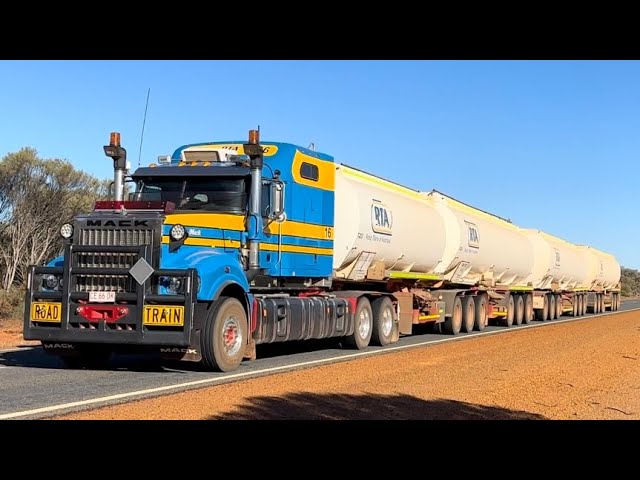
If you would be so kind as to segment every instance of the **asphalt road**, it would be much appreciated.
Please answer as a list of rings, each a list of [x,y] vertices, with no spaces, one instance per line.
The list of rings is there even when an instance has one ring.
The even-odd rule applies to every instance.
[[[74,370],[65,368],[59,360],[46,354],[40,347],[0,352],[0,420],[11,419],[39,418],[195,388],[236,381],[248,378],[379,354],[444,342],[459,341],[473,336],[502,334],[526,328],[540,328],[562,322],[585,321],[597,316],[590,314],[576,319],[569,316],[549,322],[537,322],[517,327],[488,327],[482,332],[453,336],[430,334],[421,334],[402,338],[395,344],[385,347],[370,347],[365,351],[344,350],[336,347],[336,341],[313,341],[276,345],[258,346],[258,361],[244,362],[236,371],[229,373],[215,373],[204,371],[196,364],[185,362],[164,363],[154,356],[134,356],[114,355],[107,369],[101,370]],[[640,309],[640,301],[630,301],[622,303],[620,311]],[[610,315],[618,313],[607,312],[601,315]]]

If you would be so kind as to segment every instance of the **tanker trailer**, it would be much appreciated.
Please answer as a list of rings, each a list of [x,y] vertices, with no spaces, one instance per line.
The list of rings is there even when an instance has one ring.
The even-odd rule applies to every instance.
[[[587,295],[593,278],[590,261],[576,245],[554,236],[536,229],[522,229],[523,233],[527,236],[534,249],[534,265],[530,282],[534,289],[534,312],[537,320],[544,321],[558,318],[566,312],[570,312],[575,316],[583,316],[587,311]]]
[[[591,247],[583,245],[577,246],[589,266],[592,281],[589,290],[587,301],[588,307],[591,312],[598,313],[607,310],[614,311],[618,310],[620,302],[620,277],[621,273],[619,264],[612,255]]]
[[[516,225],[505,219],[473,207],[434,190],[423,196],[433,201],[445,224],[448,242],[458,247],[452,254],[444,259],[446,266],[443,277],[445,290],[442,294],[446,299],[453,295],[462,297],[463,303],[462,330],[469,331],[473,325],[477,329],[483,329],[489,319],[497,319],[505,326],[530,322],[533,318],[533,305],[532,288],[529,282],[534,261],[532,245]],[[487,306],[479,313],[478,318],[470,319],[472,308],[466,307],[470,302]],[[457,328],[454,323],[453,330]]]

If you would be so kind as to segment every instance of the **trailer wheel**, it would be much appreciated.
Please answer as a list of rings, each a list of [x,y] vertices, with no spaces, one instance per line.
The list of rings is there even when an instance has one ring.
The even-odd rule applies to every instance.
[[[512,326],[514,322],[515,312],[515,304],[514,297],[513,295],[509,295],[509,297],[507,309],[507,314],[503,319],[502,324],[505,326],[510,327]]]
[[[557,293],[556,298],[556,318],[561,318],[563,314],[563,306],[562,295]]]
[[[584,301],[582,295],[578,295],[577,298],[578,312],[578,316],[583,316],[584,314],[583,307],[584,309]]]
[[[346,337],[345,342],[347,346],[361,350],[367,348],[371,340],[373,327],[373,314],[371,304],[365,296],[359,298],[356,308],[354,323],[354,330],[353,334]]]
[[[531,294],[526,294],[524,298],[524,313],[523,324],[530,324],[534,317],[533,302],[533,298]]]
[[[614,295],[613,293],[614,305],[615,306],[614,308],[616,312],[619,308],[620,302],[619,296],[616,292]]]
[[[536,320],[541,321],[546,321],[548,317],[549,307],[548,297],[547,295],[543,295],[543,308],[541,309],[536,310],[535,313]]]
[[[462,299],[462,331],[470,334],[473,330],[475,322],[475,302],[473,296],[463,296]]]
[[[373,344],[383,346],[392,343],[395,324],[395,318],[393,306],[391,299],[385,296],[382,296],[371,302],[371,306],[373,315],[373,328],[371,336],[371,341]]]
[[[556,297],[554,294],[550,294],[549,297],[549,309],[548,320],[552,320],[556,318]]]
[[[481,295],[476,297],[475,301],[474,328],[478,331],[482,331],[486,327],[487,323],[487,298],[485,295]]]
[[[456,295],[454,302],[451,316],[445,318],[443,327],[445,332],[449,334],[456,335],[460,332],[462,325],[462,302],[460,297]]]
[[[604,294],[599,294],[600,304],[600,311],[601,313],[606,311],[606,308],[604,300]]]
[[[202,362],[206,368],[224,372],[235,370],[240,364],[243,359],[247,335],[247,317],[244,307],[237,299],[230,297],[220,297],[210,309],[204,324],[201,340]]]
[[[515,297],[515,309],[514,322],[516,325],[520,325],[523,323],[524,315],[524,300],[521,294]]]

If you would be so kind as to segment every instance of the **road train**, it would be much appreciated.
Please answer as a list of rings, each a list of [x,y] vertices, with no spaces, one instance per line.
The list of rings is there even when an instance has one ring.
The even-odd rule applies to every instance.
[[[77,366],[103,361],[114,351],[158,351],[165,356],[200,362],[212,370],[232,371],[244,360],[255,358],[257,344],[334,337],[341,337],[345,346],[358,349],[393,343],[402,335],[411,335],[415,324],[430,323],[435,330],[448,334],[484,329],[490,321],[506,326],[617,309],[620,303],[620,266],[612,255],[584,245],[576,245],[538,230],[522,228],[504,219],[468,205],[435,190],[419,192],[335,161],[331,156],[288,143],[260,142],[259,132],[251,130],[248,141],[211,142],[187,145],[128,175],[125,149],[120,145],[120,135],[114,132],[104,150],[114,163],[114,199],[97,202],[93,212],[79,215],[61,227],[65,253],[45,266],[30,266],[24,325],[25,339],[41,340],[46,350]],[[132,182],[131,194],[125,195],[125,183]]]

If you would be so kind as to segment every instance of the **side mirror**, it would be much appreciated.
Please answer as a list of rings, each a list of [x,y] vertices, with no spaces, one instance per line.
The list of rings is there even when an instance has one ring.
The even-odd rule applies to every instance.
[[[274,180],[271,184],[271,212],[269,218],[273,220],[278,223],[285,222],[286,216],[284,209],[284,197],[285,187],[283,182]]]

